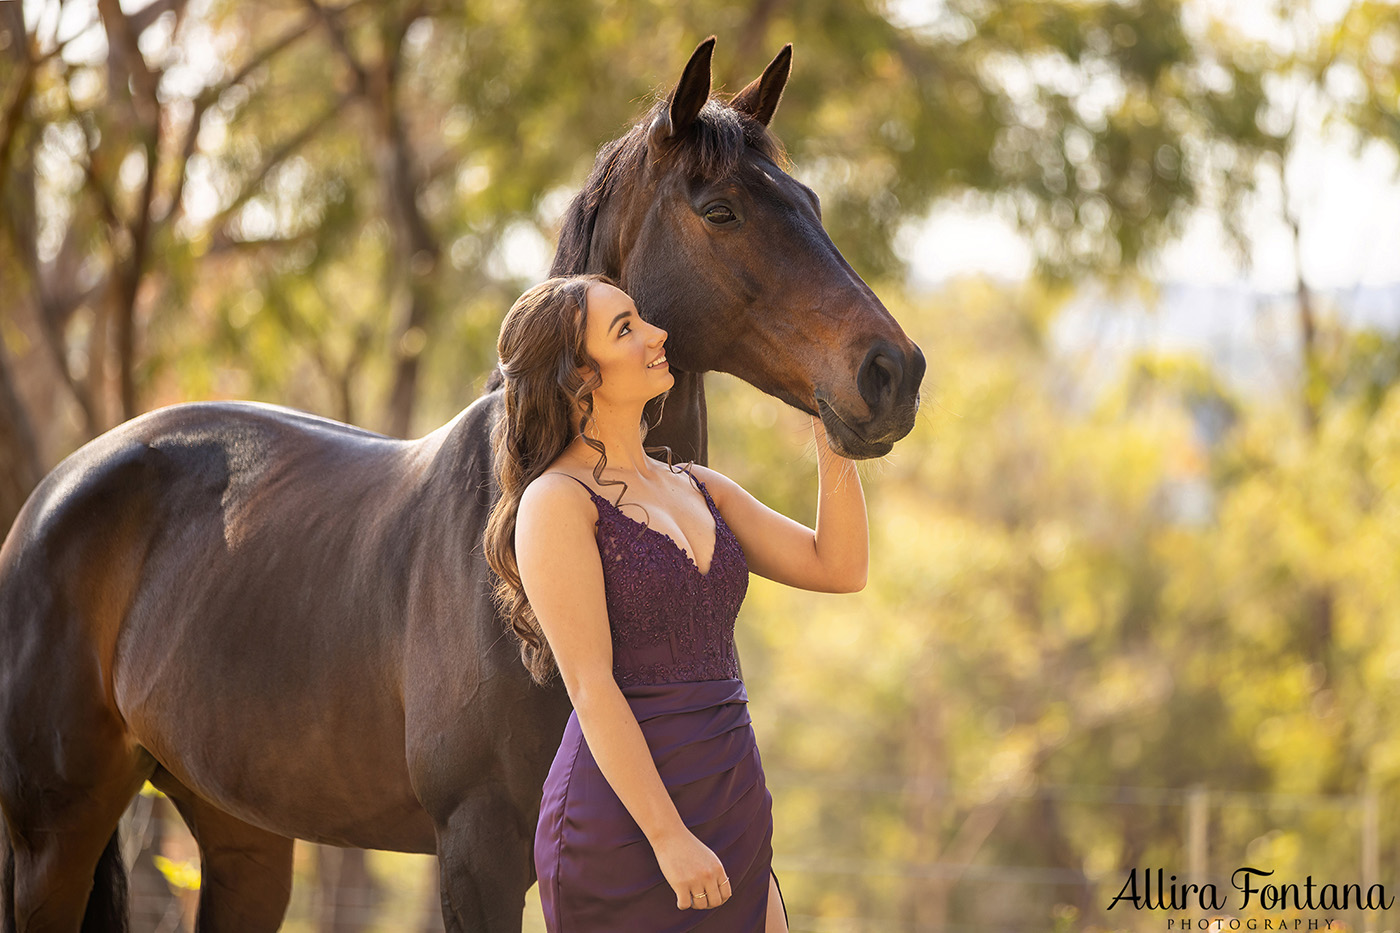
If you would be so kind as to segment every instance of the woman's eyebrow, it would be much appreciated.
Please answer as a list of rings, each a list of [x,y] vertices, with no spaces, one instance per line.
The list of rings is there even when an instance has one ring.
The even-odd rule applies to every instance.
[[[631,311],[624,311],[615,317],[608,327],[608,334],[617,326],[618,322],[631,315]]]

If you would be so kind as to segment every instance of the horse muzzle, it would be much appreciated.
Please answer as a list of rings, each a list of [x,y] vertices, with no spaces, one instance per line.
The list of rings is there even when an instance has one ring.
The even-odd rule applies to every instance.
[[[907,352],[884,340],[877,340],[872,344],[857,372],[856,383],[860,398],[865,404],[869,413],[865,419],[857,418],[832,394],[819,389],[814,393],[817,413],[821,417],[833,450],[851,459],[870,459],[888,454],[894,444],[912,430],[919,403],[919,390],[927,365],[920,348],[910,342]]]

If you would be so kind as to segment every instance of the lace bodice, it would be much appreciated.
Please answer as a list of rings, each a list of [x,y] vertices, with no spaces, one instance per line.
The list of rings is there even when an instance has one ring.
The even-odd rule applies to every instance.
[[[733,627],[747,589],[749,570],[743,551],[700,479],[686,471],[705,498],[715,523],[715,547],[708,571],[703,574],[688,552],[668,536],[629,516],[577,477],[595,502],[599,516],[596,525],[613,646],[613,673],[619,686],[714,680],[739,677],[739,665],[733,651]]]

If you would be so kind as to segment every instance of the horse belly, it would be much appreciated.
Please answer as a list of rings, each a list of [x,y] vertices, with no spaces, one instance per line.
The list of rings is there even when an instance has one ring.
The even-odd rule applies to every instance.
[[[398,656],[392,623],[356,615],[355,600],[329,595],[345,589],[332,580],[320,583],[327,596],[305,602],[297,588],[274,573],[250,574],[231,565],[226,556],[191,550],[170,572],[203,580],[203,593],[157,580],[128,616],[116,677],[116,701],[136,740],[192,792],[241,819],[280,834],[338,845],[432,852],[434,844],[433,826],[414,793],[407,768]]]
[[[126,714],[133,737],[173,776],[201,798],[244,821],[282,835],[335,845],[417,852],[435,851],[433,825],[413,792],[404,758],[402,724],[350,704],[330,713],[312,697],[240,698],[193,695],[159,687]]]

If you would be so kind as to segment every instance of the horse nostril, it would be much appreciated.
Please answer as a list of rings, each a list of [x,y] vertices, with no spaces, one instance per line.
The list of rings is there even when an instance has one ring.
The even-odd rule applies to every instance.
[[[879,344],[870,351],[861,369],[858,379],[858,388],[863,399],[873,411],[880,408],[896,391],[901,382],[903,374],[903,364],[898,350],[886,344]]]
[[[915,345],[913,351],[913,359],[911,364],[908,368],[907,374],[910,380],[910,388],[916,392],[921,383],[926,371],[926,359],[920,348]]]

